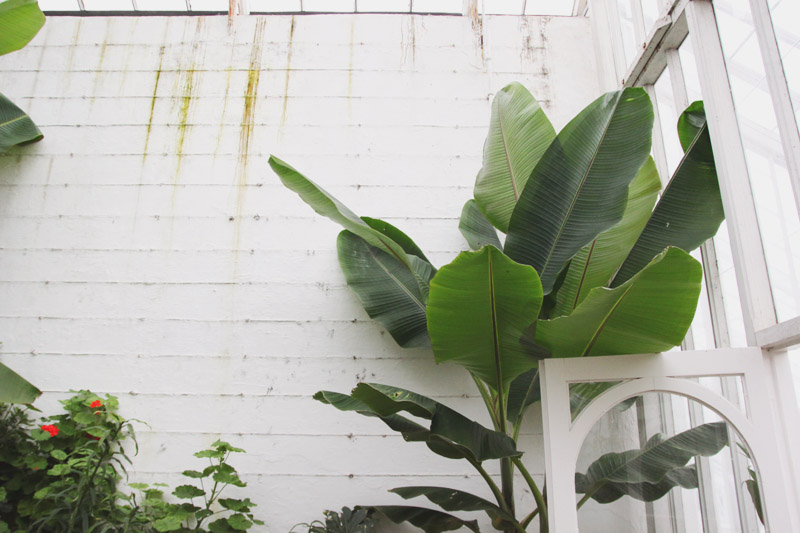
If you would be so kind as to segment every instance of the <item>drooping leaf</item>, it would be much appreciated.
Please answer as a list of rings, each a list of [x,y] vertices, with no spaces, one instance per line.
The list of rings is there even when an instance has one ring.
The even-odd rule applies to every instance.
[[[475,495],[458,490],[449,488],[426,486],[395,487],[389,491],[399,495],[406,500],[416,497],[423,496],[446,511],[483,511],[493,520],[497,518],[512,522],[516,521],[514,517],[493,503]]]
[[[606,482],[592,493],[591,498],[602,504],[611,503],[626,495],[638,500],[646,502],[652,502],[661,498],[677,486],[688,489],[698,489],[698,480],[696,466],[693,464],[688,466],[675,468],[667,472],[662,479],[654,483],[643,482],[637,483]],[[585,475],[576,472],[576,493],[585,493],[589,486]]]
[[[465,527],[477,533],[480,532],[476,520],[463,520],[457,517],[440,511],[417,507],[405,506],[377,506],[368,508],[382,515],[397,524],[407,521],[421,529],[426,533],[441,533],[446,531],[450,531]]]
[[[42,139],[43,135],[36,125],[28,115],[6,97],[0,93],[0,153],[3,153],[13,146],[26,144],[36,142]]]
[[[597,99],[572,120],[557,136],[534,169],[512,213],[504,250],[515,261],[533,266],[540,275],[545,295],[550,293],[556,279],[566,262],[600,233],[615,225],[622,217],[630,183],[644,163],[650,151],[653,116],[652,104],[643,88],[627,88],[621,91],[609,93]]]
[[[205,492],[197,487],[189,485],[182,485],[175,488],[172,494],[177,497],[183,499],[187,499],[204,496]]]
[[[483,165],[476,179],[474,197],[488,220],[501,231],[507,232],[512,211],[533,169],[555,137],[555,130],[536,100],[525,87],[518,83],[512,83],[505,87],[494,96],[489,131],[484,145]]]
[[[580,478],[580,492],[592,495],[609,483],[632,484],[646,483],[657,484],[661,482],[672,483],[672,486],[690,484],[685,471],[678,471],[668,478],[667,474],[685,466],[694,456],[712,456],[719,452],[728,442],[727,426],[723,421],[701,425],[668,438],[659,433],[650,438],[643,448],[617,453],[607,453],[590,465],[584,477]]]
[[[402,433],[406,440],[426,442],[430,449],[440,455],[450,458],[465,458],[473,462],[480,462],[490,459],[519,456],[513,439],[502,433],[488,429],[444,405],[424,396],[400,388],[377,384],[359,383],[350,396],[321,390],[313,397],[319,401],[330,404],[343,411],[355,411],[364,415],[378,417],[391,428]],[[429,429],[399,415],[402,411],[431,421]]]
[[[351,232],[359,236],[373,246],[378,248],[392,256],[405,266],[410,268],[408,257],[402,246],[380,231],[374,229],[330,194],[288,164],[274,156],[270,156],[269,163],[274,172],[278,175],[284,185],[298,194],[304,202],[314,209],[317,213],[338,223]]]
[[[747,468],[751,479],[744,481],[747,489],[756,510],[758,516],[761,523],[764,524],[763,509],[762,507],[760,489],[756,473],[752,468]]]
[[[387,222],[379,219],[364,216],[360,218],[369,226],[387,236],[402,247],[407,254],[414,255],[423,260],[429,263],[430,262],[415,242],[398,228]]]
[[[523,413],[528,406],[541,400],[541,392],[539,382],[539,376],[538,367],[525,372],[513,380],[509,388],[507,403],[507,418],[512,424],[517,422],[518,417]]]
[[[409,263],[413,263],[417,273],[391,255],[376,247],[370,245],[362,238],[344,229],[339,235],[337,242],[339,262],[349,287],[355,292],[368,315],[383,325],[398,344],[404,347],[426,346],[430,343],[427,330],[426,303],[427,295],[420,290],[420,279],[426,280],[427,284],[434,273],[431,268],[426,273],[423,267],[429,264],[413,256],[408,256]]]
[[[675,246],[689,253],[715,234],[725,216],[723,210],[709,133],[705,124],[696,129],[703,105],[694,104],[682,114],[684,138],[692,131],[697,131],[673,177],[665,189],[647,224],[611,283],[610,287],[617,287],[629,279],[667,246]]]
[[[494,247],[488,246],[477,252],[462,252],[453,262],[443,267],[432,281],[427,311],[428,327],[436,362],[452,361],[461,365],[496,390],[505,389],[514,378],[536,365],[536,359],[527,354],[520,341],[526,329],[535,321],[542,303],[542,292],[538,277],[532,268],[515,263]]]
[[[493,246],[502,251],[502,245],[494,227],[480,210],[475,200],[469,199],[465,204],[462,210],[459,225],[459,229],[472,250],[477,250],[487,245]]]
[[[580,357],[594,355],[610,355],[660,352],[681,344],[694,316],[702,279],[702,269],[699,263],[687,253],[677,248],[669,248],[660,254],[644,269],[626,283],[614,289],[594,288],[582,303],[568,316],[537,322],[536,341],[550,351],[553,357]]]
[[[8,367],[0,363],[0,402],[7,403],[28,404],[32,402],[41,395],[41,391]]]
[[[589,382],[571,383],[569,387],[569,392],[571,419],[574,421],[577,417],[589,403],[602,393],[621,382],[619,381],[607,381],[603,382]],[[637,397],[632,397],[617,404],[614,408],[615,411],[620,412],[625,411],[635,404]]]
[[[570,314],[577,305],[585,299],[591,289],[607,285],[628,254],[647,223],[653,210],[661,185],[653,159],[649,157],[629,187],[627,201],[624,213],[619,223],[600,234],[589,245],[585,246],[573,257],[564,281],[556,294],[556,304],[551,316],[564,316]]]
[[[36,0],[8,0],[0,3],[0,56],[23,48],[38,32],[45,23],[45,16],[40,9]]]
[[[697,135],[706,124],[706,118],[704,108],[704,103],[701,101],[695,101],[686,108],[679,118],[677,127],[680,143],[685,153],[688,150]]]

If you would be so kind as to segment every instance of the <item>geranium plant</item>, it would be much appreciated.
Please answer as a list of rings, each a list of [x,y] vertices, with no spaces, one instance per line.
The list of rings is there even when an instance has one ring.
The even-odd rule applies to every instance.
[[[270,165],[284,183],[320,214],[344,226],[337,240],[339,261],[347,281],[371,317],[379,321],[402,347],[431,346],[436,362],[456,362],[470,373],[495,427],[487,428],[428,397],[387,385],[360,383],[349,395],[322,390],[314,397],[339,409],[376,417],[410,441],[423,442],[437,455],[466,461],[480,473],[494,496],[494,502],[458,490],[436,487],[402,487],[391,490],[405,499],[424,496],[444,510],[405,506],[382,506],[373,508],[395,522],[406,520],[430,533],[465,527],[477,531],[477,522],[461,519],[442,511],[483,511],[499,530],[522,531],[538,516],[540,531],[547,531],[547,508],[543,492],[525,467],[517,443],[525,413],[539,398],[537,370],[541,358],[660,352],[680,344],[693,319],[702,281],[702,266],[687,253],[713,235],[724,218],[702,103],[695,103],[682,114],[677,128],[685,154],[668,186],[663,191],[650,152],[654,112],[648,95],[642,88],[628,88],[603,95],[584,109],[557,134],[536,100],[520,84],[511,84],[495,95],[482,166],[476,178],[474,197],[464,207],[459,228],[472,249],[437,270],[407,234],[382,220],[358,216],[286,162],[271,156]],[[676,451],[661,457],[646,448],[629,452],[609,470],[613,457],[605,456],[580,479],[579,490],[598,501],[608,500],[611,490],[643,499],[655,499],[674,486],[697,487],[697,478],[686,467],[691,456],[715,454],[726,442],[723,426],[705,425],[669,439],[655,436],[659,450]],[[521,473],[537,504],[534,509],[518,513],[514,496],[514,470]],[[500,462],[501,481],[498,486],[482,464],[493,459]],[[627,475],[640,463],[651,463],[656,463],[646,477]],[[603,384],[580,391],[584,402],[603,390]],[[676,450],[692,445],[689,456]]]

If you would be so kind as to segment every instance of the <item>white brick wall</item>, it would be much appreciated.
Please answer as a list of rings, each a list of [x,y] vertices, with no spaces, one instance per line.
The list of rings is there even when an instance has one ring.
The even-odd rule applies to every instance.
[[[416,389],[488,422],[465,371],[453,366],[436,366],[427,350],[401,350],[365,313],[345,284],[335,257],[336,225],[318,217],[281,184],[265,163],[270,152],[292,163],[360,214],[382,217],[408,232],[439,266],[467,247],[457,231],[457,218],[478,170],[492,94],[511,80],[521,81],[540,99],[558,129],[598,94],[588,22],[582,18],[486,17],[480,33],[468,18],[440,16],[327,15],[238,18],[229,29],[227,17],[52,18],[28,48],[0,59],[0,90],[32,115],[45,134],[44,142],[0,156],[0,358],[46,391],[39,404],[49,411],[74,388],[119,395],[123,414],[150,423],[139,427],[140,448],[133,479],[179,483],[179,472],[196,464],[190,454],[221,436],[249,452],[236,460],[267,531],[286,532],[295,523],[319,518],[321,509],[400,500],[384,490],[405,484],[453,485],[488,496],[479,477],[466,465],[433,456],[422,445],[406,444],[377,422],[315,403],[310,396],[319,388],[347,391],[361,379]],[[524,431],[525,461],[540,474],[538,423],[533,419]]]

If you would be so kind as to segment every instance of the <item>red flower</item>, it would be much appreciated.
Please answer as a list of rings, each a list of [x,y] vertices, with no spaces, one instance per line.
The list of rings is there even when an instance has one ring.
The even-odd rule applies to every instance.
[[[90,408],[95,409],[103,406],[100,400],[95,400],[90,404]]]
[[[58,434],[59,430],[55,425],[42,425],[41,428],[44,431],[48,432],[52,438]]]
[[[88,439],[99,440],[100,440],[100,437],[94,436],[88,433],[87,432],[86,436]]]

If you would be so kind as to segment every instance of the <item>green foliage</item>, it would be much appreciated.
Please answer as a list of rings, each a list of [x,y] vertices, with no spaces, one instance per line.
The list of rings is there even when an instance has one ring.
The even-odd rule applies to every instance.
[[[680,118],[678,129],[685,156],[656,205],[661,183],[649,154],[654,114],[649,97],[642,88],[627,88],[601,96],[584,109],[557,136],[537,101],[519,84],[512,84],[497,93],[473,198],[465,204],[458,227],[474,252],[464,252],[437,272],[410,238],[399,230],[358,216],[294,168],[272,156],[269,162],[284,184],[318,212],[345,227],[339,238],[339,261],[346,278],[370,316],[378,320],[401,346],[422,346],[429,339],[436,362],[454,362],[471,373],[495,427],[492,431],[421,395],[385,385],[359,384],[350,395],[321,390],[314,398],[343,410],[376,417],[411,442],[425,442],[432,451],[447,458],[467,460],[488,483],[497,504],[457,490],[434,487],[406,487],[393,490],[405,498],[424,496],[446,511],[485,511],[495,527],[504,531],[524,531],[535,516],[543,533],[547,528],[547,510],[543,495],[521,461],[516,442],[526,410],[540,399],[537,362],[544,358],[662,352],[680,344],[694,316],[702,278],[701,265],[687,253],[714,235],[723,217],[710,142],[701,103],[694,103]],[[686,457],[716,453],[726,442],[716,439],[717,427],[705,425],[670,439],[655,437],[644,449],[628,451],[624,457],[658,458],[660,467],[643,479],[604,477],[599,466],[580,479],[585,494],[608,501],[626,494],[651,500],[675,486],[696,487],[696,473]],[[403,505],[368,508],[398,523],[406,521],[429,533],[466,527],[477,532],[477,524],[439,511]],[[537,505],[521,521],[515,517],[514,470],[520,470]],[[602,386],[582,387],[573,403],[575,412],[606,388]],[[482,462],[499,458],[501,487],[484,471]],[[429,426],[403,416],[400,412],[431,421]],[[611,464],[612,458],[603,456],[598,464]],[[646,462],[631,460],[632,466],[647,466]]]
[[[129,487],[137,492],[125,494],[118,490],[118,484],[126,478],[126,465],[132,464],[122,443],[129,440],[137,450],[132,423],[117,414],[118,402],[114,396],[101,397],[88,391],[80,391],[61,403],[66,413],[43,418],[35,425],[27,409],[0,403],[0,531],[63,532],[114,531],[146,532],[163,531],[246,531],[254,524],[263,524],[251,514],[255,504],[248,499],[219,498],[228,485],[246,487],[236,471],[227,461],[231,453],[243,453],[240,449],[220,440],[194,455],[211,463],[202,472],[187,470],[184,476],[208,486],[208,490],[192,485],[180,485],[171,494],[176,498],[191,501],[175,503],[164,501],[163,484],[130,483]],[[203,499],[200,506],[193,504],[196,498]]]
[[[318,520],[310,523],[305,523],[297,524],[292,528],[291,532],[298,528],[305,528],[306,533],[368,533],[376,530],[375,522],[372,511],[365,509],[358,509],[352,510],[347,507],[343,507],[341,513],[329,510],[324,511],[325,518],[324,522]]]

